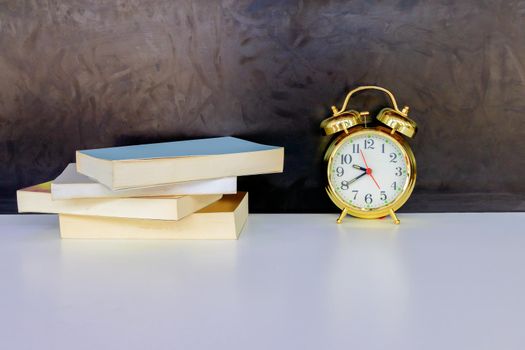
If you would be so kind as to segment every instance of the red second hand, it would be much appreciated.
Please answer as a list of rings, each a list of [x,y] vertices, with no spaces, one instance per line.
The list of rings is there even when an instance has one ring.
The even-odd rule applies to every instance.
[[[368,170],[369,168],[367,164],[366,160],[362,151],[361,149],[360,152],[360,153],[365,164],[365,166],[367,169]]]
[[[369,174],[374,182],[378,188],[379,189],[381,189],[374,177],[371,172]]]
[[[365,164],[366,169],[366,173],[370,176],[378,188],[379,189],[381,189],[379,185],[374,177],[372,173],[372,169],[368,167],[366,160],[362,151],[360,150],[361,155]]]

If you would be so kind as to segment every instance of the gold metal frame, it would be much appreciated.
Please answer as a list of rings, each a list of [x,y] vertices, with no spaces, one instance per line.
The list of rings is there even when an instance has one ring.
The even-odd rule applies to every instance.
[[[382,126],[371,128],[358,127],[348,130],[348,134],[344,133],[340,135],[332,141],[325,154],[324,160],[327,167],[327,180],[326,191],[331,200],[343,211],[337,221],[339,224],[347,214],[360,218],[371,219],[379,218],[390,215],[396,224],[400,223],[395,213],[409,198],[414,188],[417,175],[416,163],[414,154],[408,144],[402,137],[397,134],[391,134],[391,129]],[[394,143],[398,145],[402,152],[407,164],[407,172],[408,180],[405,184],[400,194],[395,201],[383,207],[371,209],[363,209],[351,206],[342,199],[337,194],[330,180],[330,171],[332,162],[335,154],[347,138],[361,134],[369,134],[376,133],[383,137],[390,138]]]
[[[361,86],[350,91],[347,95],[342,106],[339,110],[334,106],[331,107],[333,114],[333,116],[325,120],[321,124],[321,128],[323,128],[327,135],[334,133],[341,130],[332,127],[328,128],[330,132],[326,132],[328,123],[333,124],[337,118],[342,118],[345,114],[364,115],[368,116],[368,112],[347,111],[346,109],[352,95],[358,92],[368,90],[374,90],[383,92],[389,97],[393,108],[383,108],[376,117],[378,121],[379,121],[392,129],[390,133],[398,132],[407,137],[412,138],[417,131],[417,124],[411,119],[408,116],[409,107],[405,105],[401,111],[393,94],[387,89],[377,86]],[[362,124],[366,124],[367,121],[359,123],[355,123],[352,125]]]
[[[352,95],[360,91],[367,90],[375,90],[383,92],[388,95],[392,103],[394,110],[400,114],[406,115],[406,111],[399,110],[396,99],[392,93],[388,90],[384,88],[377,86],[361,86],[354,89],[349,92],[345,98],[344,102],[342,106],[339,110],[334,106],[331,107],[334,117],[342,113],[346,110],[347,106]]]

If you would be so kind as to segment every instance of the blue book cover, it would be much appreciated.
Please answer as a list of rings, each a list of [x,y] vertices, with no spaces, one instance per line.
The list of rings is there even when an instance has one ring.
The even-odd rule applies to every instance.
[[[81,153],[95,158],[114,161],[121,160],[168,158],[219,155],[272,150],[280,148],[275,146],[264,145],[232,137],[215,137],[217,138],[200,139],[137,145],[105,148],[79,151]]]

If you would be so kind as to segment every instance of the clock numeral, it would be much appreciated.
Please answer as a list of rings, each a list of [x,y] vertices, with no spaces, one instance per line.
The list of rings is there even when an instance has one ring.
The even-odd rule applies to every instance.
[[[360,152],[359,148],[359,144],[354,143],[353,145],[352,143],[352,153],[358,153]]]
[[[352,191],[354,194],[353,200],[356,200],[357,198],[358,192],[360,191],[356,190],[352,190]]]
[[[385,153],[385,145],[383,142],[382,147],[382,153]]]
[[[397,183],[395,182],[393,182],[391,186],[394,190],[397,190]]]
[[[397,176],[401,176],[402,174],[402,168],[400,167],[396,167],[396,171],[395,175]]]
[[[374,149],[374,140],[372,139],[365,139],[364,144],[364,148],[367,149]]]
[[[348,190],[349,188],[349,182],[347,181],[342,181],[341,184],[341,189],[344,190]]]
[[[397,163],[397,154],[393,153],[390,153],[390,162]]]
[[[336,173],[338,177],[342,177],[344,174],[344,168],[340,166],[341,167],[337,167],[336,169]]]
[[[351,164],[352,160],[352,156],[349,154],[341,154],[341,164]]]
[[[367,204],[371,204],[373,201],[372,195],[373,194],[369,193],[365,195],[364,199]]]
[[[387,199],[387,196],[385,191],[380,191],[380,200],[384,200],[383,201]]]

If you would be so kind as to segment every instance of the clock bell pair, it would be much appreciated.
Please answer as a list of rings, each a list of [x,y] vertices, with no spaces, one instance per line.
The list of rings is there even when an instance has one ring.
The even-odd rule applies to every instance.
[[[408,117],[408,106],[399,109],[394,95],[387,89],[377,86],[361,86],[349,91],[341,108],[332,107],[333,116],[322,121],[321,127],[326,135],[338,134],[330,144],[325,154],[325,163],[327,167],[327,179],[326,192],[335,205],[343,210],[336,222],[340,224],[347,214],[360,218],[374,219],[390,215],[396,225],[400,222],[395,213],[408,199],[413,191],[416,179],[416,163],[414,155],[405,138],[413,138],[417,130],[416,123]],[[389,97],[392,106],[383,108],[374,119],[367,111],[347,109],[350,98],[359,92],[372,90],[381,91]]]

